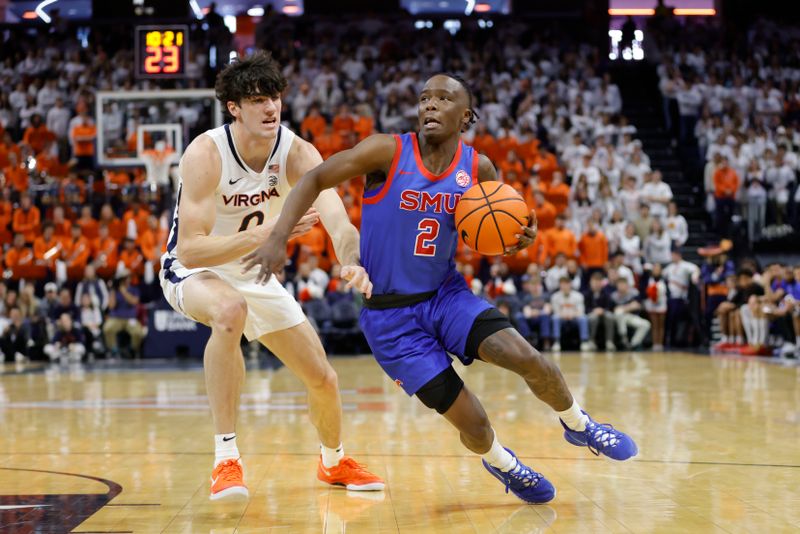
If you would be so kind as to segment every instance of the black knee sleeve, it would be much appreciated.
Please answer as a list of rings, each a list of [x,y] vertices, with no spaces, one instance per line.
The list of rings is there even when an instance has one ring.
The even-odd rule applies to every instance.
[[[452,406],[464,385],[462,380],[451,366],[450,366],[420,388],[415,394],[426,407],[436,410],[438,413],[443,414]]]
[[[482,342],[487,338],[497,332],[509,328],[514,328],[508,317],[499,312],[496,308],[492,307],[481,313],[475,320],[466,340],[464,356],[475,359],[481,360],[478,350]]]

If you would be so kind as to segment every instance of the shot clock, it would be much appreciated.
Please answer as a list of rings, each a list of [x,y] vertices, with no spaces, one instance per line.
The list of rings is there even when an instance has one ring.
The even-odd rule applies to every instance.
[[[185,76],[188,53],[188,27],[181,25],[154,25],[150,26],[137,26],[135,31],[136,73],[137,78],[181,78]]]

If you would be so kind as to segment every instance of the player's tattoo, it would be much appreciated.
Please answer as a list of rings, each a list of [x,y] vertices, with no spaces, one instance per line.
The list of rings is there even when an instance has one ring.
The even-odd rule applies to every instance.
[[[537,397],[557,411],[564,411],[572,405],[573,400],[562,374],[557,366],[532,347],[514,329],[505,329],[492,334],[481,343],[478,350],[480,357],[485,361],[510,370],[520,375],[526,382],[531,390]]]

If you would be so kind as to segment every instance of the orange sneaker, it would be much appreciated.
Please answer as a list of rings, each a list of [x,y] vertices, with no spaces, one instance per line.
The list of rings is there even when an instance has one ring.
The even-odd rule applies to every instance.
[[[346,456],[342,458],[336,466],[329,468],[325,467],[320,456],[318,464],[317,476],[320,481],[333,485],[345,486],[347,490],[356,491],[379,491],[384,489],[385,485],[383,480],[370,472],[363,466],[350,457]]]
[[[243,480],[243,468],[239,459],[231,459],[220,462],[212,471],[210,500],[218,500],[227,498],[246,499],[249,497],[249,491]]]

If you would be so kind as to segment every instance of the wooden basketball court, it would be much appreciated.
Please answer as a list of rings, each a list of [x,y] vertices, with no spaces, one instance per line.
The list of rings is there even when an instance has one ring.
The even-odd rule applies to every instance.
[[[286,369],[249,371],[237,434],[252,498],[247,502],[220,504],[207,500],[213,452],[212,430],[201,368],[147,363],[130,368],[5,366],[0,381],[0,532],[149,533],[322,533],[757,532],[798,532],[800,524],[800,368],[750,359],[727,359],[685,354],[564,354],[558,360],[577,398],[598,421],[611,422],[637,439],[640,455],[626,463],[612,463],[568,444],[549,408],[532,397],[519,377],[481,363],[458,370],[482,400],[502,441],[555,484],[558,497],[547,506],[527,506],[510,494],[482,468],[480,460],[462,447],[455,432],[444,420],[401,392],[370,357],[333,358],[343,392],[346,451],[388,481],[385,493],[359,494],[322,486],[315,478],[318,441],[305,413],[305,399],[299,382]]]

